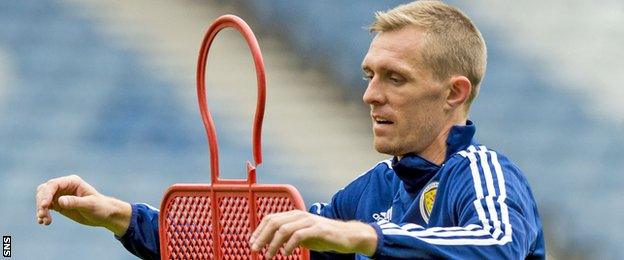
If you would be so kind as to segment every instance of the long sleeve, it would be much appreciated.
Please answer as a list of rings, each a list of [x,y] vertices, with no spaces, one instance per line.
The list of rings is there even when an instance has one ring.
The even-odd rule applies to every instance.
[[[336,200],[341,200],[343,196],[341,189],[332,199],[332,202],[328,204],[326,203],[316,203],[311,206],[309,210],[310,213],[333,219],[338,219],[338,214],[336,204]],[[324,252],[310,251],[310,255],[311,259],[317,260],[332,259],[355,259],[355,254],[343,254],[328,252]]]
[[[370,170],[367,174],[363,174],[347,186],[336,193],[332,198],[330,203],[314,203],[309,209],[310,213],[322,216],[327,218],[334,219],[350,220],[355,218],[355,213],[356,207],[360,199],[361,190],[368,185],[370,177]],[[311,259],[319,260],[324,259],[356,259],[355,254],[344,254],[329,252],[321,252],[311,251]]]
[[[125,234],[121,237],[116,237],[128,251],[142,259],[160,259],[159,242],[159,236],[158,219],[159,211],[156,209],[146,204],[138,203],[132,205],[132,214],[130,224]]]
[[[442,223],[431,223],[426,227],[412,223],[392,223],[385,219],[371,224],[376,230],[378,235],[378,245],[374,258],[385,259],[447,258],[452,259],[511,259],[544,258],[543,241],[541,226],[534,201],[527,183],[519,169],[505,158],[499,158],[496,152],[487,150],[483,147],[479,150],[473,148],[461,153],[462,159],[449,175],[441,179],[432,215],[449,216],[448,221],[454,224]]]

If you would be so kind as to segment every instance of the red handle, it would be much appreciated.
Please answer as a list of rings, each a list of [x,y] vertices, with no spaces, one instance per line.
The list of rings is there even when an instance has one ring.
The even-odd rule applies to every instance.
[[[250,27],[239,17],[232,15],[223,15],[214,21],[206,33],[199,52],[197,71],[197,91],[200,111],[208,138],[210,157],[211,180],[213,184],[222,183],[246,183],[251,184],[256,183],[255,168],[262,162],[261,143],[261,130],[264,113],[266,94],[266,80],[263,60],[258,43]],[[217,136],[213,120],[208,107],[206,98],[205,75],[206,62],[210,47],[214,39],[218,32],[227,27],[231,27],[237,30],[245,39],[252,54],[255,67],[258,87],[257,102],[252,131],[252,144],[254,164],[247,161],[248,178],[245,180],[223,180],[219,179],[219,166]]]

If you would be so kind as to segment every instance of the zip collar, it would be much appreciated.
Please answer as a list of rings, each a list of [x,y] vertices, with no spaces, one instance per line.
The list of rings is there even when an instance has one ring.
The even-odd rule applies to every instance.
[[[396,156],[392,159],[392,167],[398,176],[403,182],[406,190],[410,193],[418,192],[438,171],[441,167],[413,153],[410,153],[403,156],[402,160],[398,160]],[[446,141],[447,149],[445,161],[442,165],[448,161],[452,155],[460,151],[467,149],[471,144],[475,144],[474,135],[476,131],[476,126],[472,121],[467,120],[466,125],[461,126],[459,125],[452,126]]]

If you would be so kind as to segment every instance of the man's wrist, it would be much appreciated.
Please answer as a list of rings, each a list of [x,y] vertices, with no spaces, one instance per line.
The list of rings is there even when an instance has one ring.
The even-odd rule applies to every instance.
[[[369,256],[373,256],[376,251],[377,243],[377,233],[373,227],[367,224],[360,222],[352,221],[354,230],[356,230],[354,241],[358,241],[355,245],[355,252],[363,254]]]
[[[112,210],[110,214],[107,219],[105,228],[106,228],[112,232],[118,237],[122,237],[125,233],[129,227],[132,215],[132,206],[128,203],[114,198],[110,198],[110,202],[112,206]]]

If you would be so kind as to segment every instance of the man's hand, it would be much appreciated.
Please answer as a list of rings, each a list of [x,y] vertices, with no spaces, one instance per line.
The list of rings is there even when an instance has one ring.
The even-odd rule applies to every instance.
[[[118,236],[122,236],[129,226],[131,215],[131,206],[127,203],[101,194],[77,175],[73,175],[52,179],[38,186],[36,194],[36,213],[38,224],[50,225],[52,221],[50,209],[54,210],[71,219],[84,225],[105,227]]]
[[[297,246],[301,246],[317,251],[332,251],[340,253],[361,253],[369,256],[373,255],[376,249],[377,237],[376,233],[373,227],[363,223],[355,221],[346,222],[329,219],[299,210],[273,214],[265,217],[253,233],[250,239],[251,249],[256,252],[260,251],[265,245],[269,245],[265,257],[269,259],[276,255],[280,247],[284,244],[284,251],[285,255],[290,255]]]

